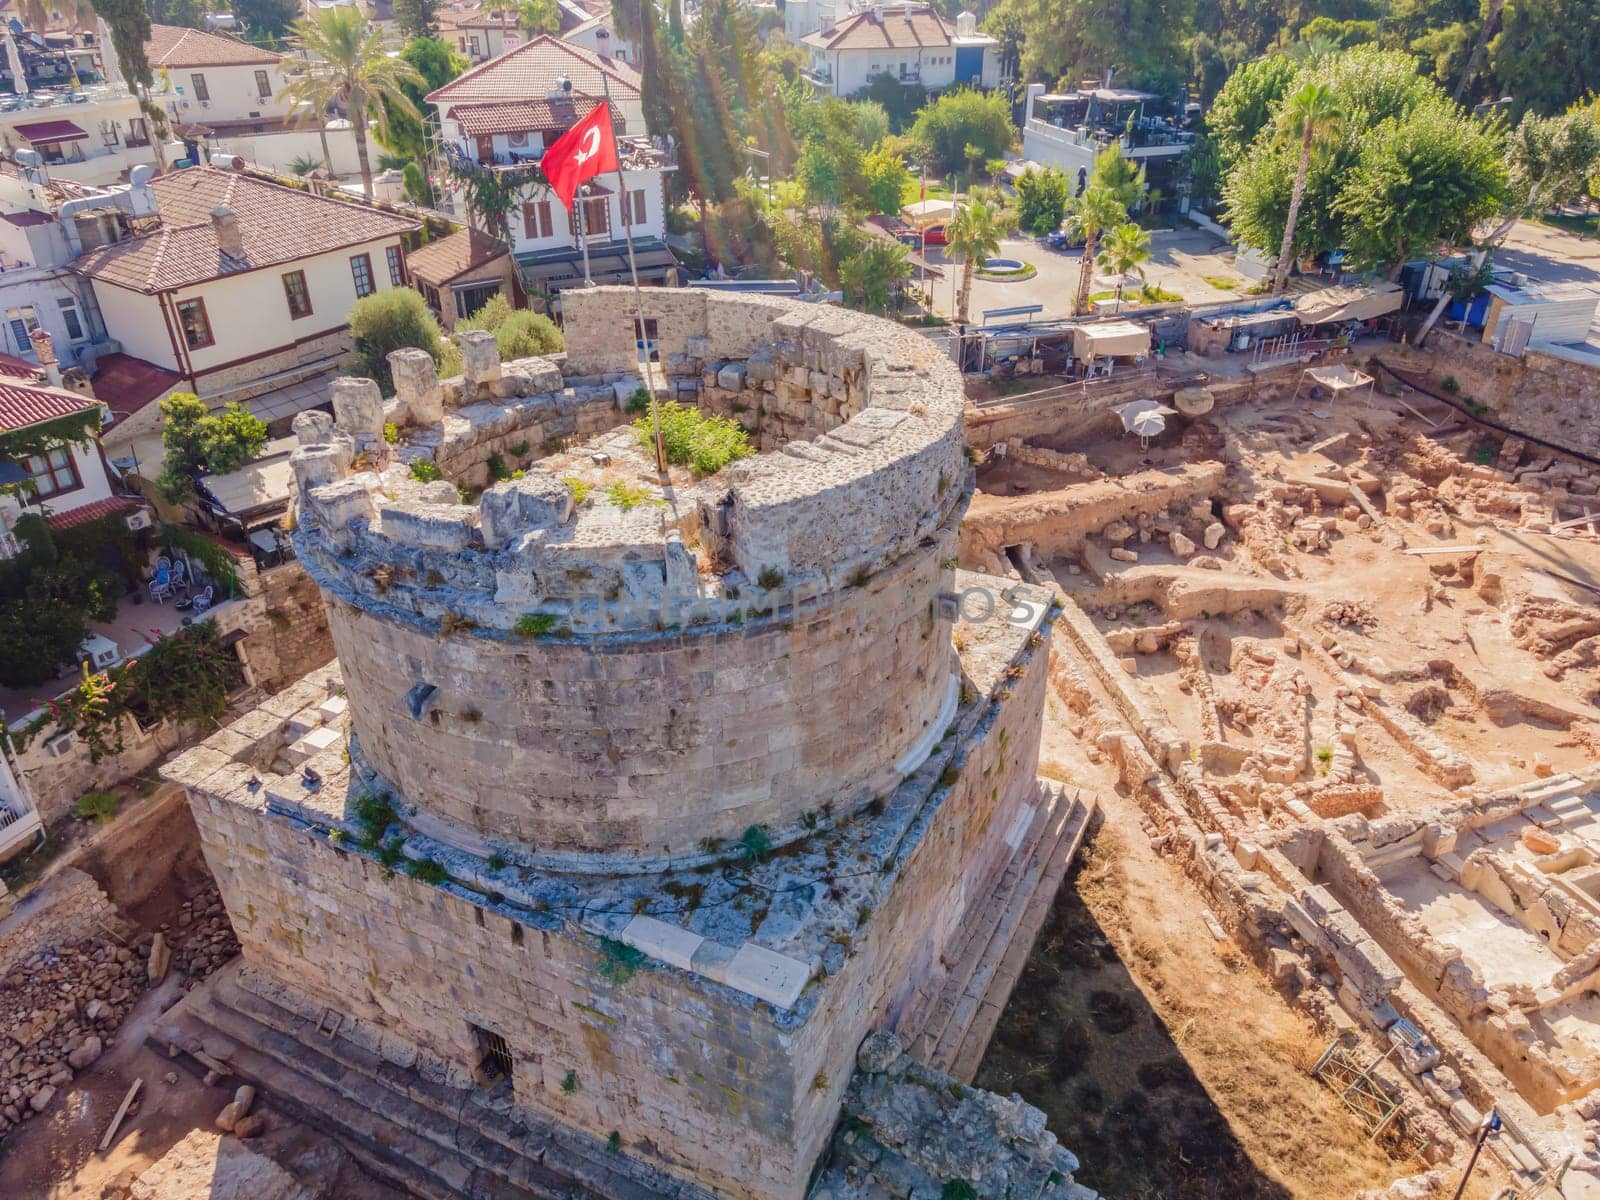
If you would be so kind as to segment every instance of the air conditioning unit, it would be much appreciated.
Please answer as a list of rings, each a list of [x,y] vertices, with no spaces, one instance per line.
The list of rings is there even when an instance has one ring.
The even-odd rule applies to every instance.
[[[75,748],[78,739],[75,731],[66,731],[46,740],[43,745],[46,752],[51,758],[60,758],[66,756]]]
[[[139,508],[127,514],[124,519],[125,526],[131,531],[140,531],[150,528],[153,523],[150,511],[145,508]]]

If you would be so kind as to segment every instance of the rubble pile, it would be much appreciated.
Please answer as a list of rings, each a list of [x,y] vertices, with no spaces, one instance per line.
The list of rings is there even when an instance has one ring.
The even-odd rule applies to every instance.
[[[14,966],[0,984],[0,1137],[48,1106],[59,1089],[96,1060],[127,1015],[148,980],[145,962],[133,951],[106,941],[89,939],[38,952]]]
[[[173,947],[172,968],[186,977],[184,986],[187,991],[239,952],[239,946],[215,883],[210,883],[198,895],[184,902],[172,922],[160,927]]]

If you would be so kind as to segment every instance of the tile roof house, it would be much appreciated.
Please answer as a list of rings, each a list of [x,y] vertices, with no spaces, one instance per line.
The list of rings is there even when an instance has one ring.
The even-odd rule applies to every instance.
[[[875,77],[886,74],[901,82],[919,84],[932,92],[960,84],[992,88],[1002,83],[997,39],[977,31],[975,16],[963,11],[953,23],[923,4],[876,5],[834,20],[831,9],[821,17],[821,26],[799,38],[799,44],[811,53],[810,80],[835,96],[849,96],[863,88]]]
[[[77,443],[61,438],[41,453],[7,455],[6,435],[25,430],[33,432],[61,418],[99,411],[104,417],[104,407],[98,400],[61,388],[0,378],[0,484],[29,483],[26,489],[0,491],[0,558],[16,552],[16,541],[12,533],[16,521],[26,513],[44,513],[56,527],[78,523],[136,506],[137,502],[116,496],[96,437]]]
[[[669,147],[646,137],[639,74],[630,65],[548,35],[541,35],[471,69],[425,97],[437,110],[441,146],[454,174],[484,170],[525,178],[528,184],[506,230],[487,231],[509,239],[525,289],[534,293],[554,292],[584,279],[584,250],[588,252],[589,277],[601,283],[627,280],[626,233],[631,228],[641,282],[677,282],[677,263],[665,245],[665,173],[675,169]],[[593,182],[576,212],[568,212],[544,184],[537,164],[556,137],[593,111],[608,93],[623,171],[622,187],[612,172]],[[446,187],[440,204],[471,219],[464,192]],[[429,281],[435,293],[423,292],[444,317],[451,309],[437,281]]]
[[[201,395],[227,390],[240,382],[339,356],[349,347],[348,316],[358,297],[405,283],[405,237],[419,228],[416,220],[353,203],[330,199],[238,172],[196,167],[153,179],[160,224],[150,232],[87,251],[71,265],[91,282],[108,332],[129,354],[183,377]]]
[[[198,129],[219,134],[269,131],[281,127],[291,108],[285,94],[289,79],[285,56],[222,34],[174,26],[154,25],[145,49],[158,81],[151,98],[165,108],[177,134],[193,138]]]
[[[475,313],[495,295],[503,295],[515,306],[519,299],[514,262],[506,243],[476,229],[469,228],[459,231],[416,250],[409,256],[408,265],[411,282],[438,315],[446,331],[453,329],[457,320]]]

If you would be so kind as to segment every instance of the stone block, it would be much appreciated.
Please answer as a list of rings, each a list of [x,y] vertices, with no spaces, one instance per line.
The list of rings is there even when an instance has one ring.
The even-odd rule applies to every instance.
[[[484,492],[480,500],[480,508],[484,541],[493,550],[530,530],[559,528],[571,518],[574,506],[573,494],[558,478],[543,471],[530,471],[520,479],[499,483]]]
[[[347,445],[343,446],[333,443],[322,443],[310,445],[302,445],[290,455],[290,464],[299,487],[304,491],[344,479],[351,463],[351,456]]]
[[[377,383],[370,379],[351,377],[334,379],[331,390],[335,427],[357,439],[358,446],[362,438],[375,438],[382,441],[384,420],[382,396]]]
[[[705,938],[690,931],[647,916],[634,916],[618,935],[618,939],[631,945],[653,958],[687,971],[694,971],[693,958]]]
[[[328,413],[318,410],[309,410],[296,415],[291,424],[291,429],[301,446],[321,445],[327,443],[331,438],[334,426],[333,417]]]
[[[444,397],[435,362],[426,351],[416,348],[403,348],[389,353],[388,360],[394,381],[396,401],[400,401],[409,423],[420,426],[430,426],[442,420],[444,411]]]
[[[298,766],[319,754],[339,744],[342,740],[342,735],[336,730],[325,727],[320,727],[310,731],[288,746],[283,754],[294,765]]]
[[[459,337],[463,367],[463,375],[468,387],[469,396],[482,394],[485,389],[490,388],[502,377],[502,365],[494,333],[484,330],[463,331]]]
[[[348,709],[348,700],[342,696],[331,696],[317,707],[324,724],[329,725],[336,725],[342,720]]]
[[[465,506],[421,505],[387,505],[380,513],[380,528],[384,536],[408,546],[446,550],[461,550],[470,545],[476,535],[477,510]]]
[[[727,966],[724,982],[729,986],[766,1001],[781,1009],[788,1009],[796,1002],[810,977],[812,969],[809,964],[781,955],[747,941],[736,952]]]

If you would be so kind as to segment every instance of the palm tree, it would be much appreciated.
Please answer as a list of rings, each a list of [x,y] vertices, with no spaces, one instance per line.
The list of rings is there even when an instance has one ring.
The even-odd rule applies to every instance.
[[[1126,203],[1110,188],[1092,184],[1072,202],[1064,226],[1074,238],[1082,237],[1085,241],[1078,284],[1073,303],[1073,315],[1084,313],[1088,309],[1098,242],[1101,234],[1124,224],[1128,215]]]
[[[375,123],[380,136],[386,135],[391,111],[421,119],[416,106],[404,92],[402,85],[425,86],[419,71],[403,59],[388,55],[381,32],[367,29],[364,16],[357,6],[334,6],[294,23],[294,42],[311,57],[308,72],[292,81],[286,92],[292,104],[305,104],[322,124],[329,107],[342,107],[352,121],[364,191],[369,200],[373,195],[372,172],[368,148],[368,121]],[[324,134],[322,147],[330,176],[333,170]]]
[[[1291,195],[1284,234],[1276,266],[1272,294],[1282,294],[1286,289],[1297,220],[1307,181],[1312,155],[1320,140],[1334,133],[1342,126],[1344,115],[1341,105],[1328,84],[1309,83],[1287,98],[1278,118],[1278,136],[1299,141],[1299,161]]]
[[[983,203],[968,203],[957,210],[947,225],[947,256],[962,259],[963,263],[956,318],[959,324],[967,323],[972,282],[976,266],[997,253],[1009,223],[1005,211]]]
[[[1138,275],[1142,283],[1146,280],[1142,264],[1150,259],[1152,251],[1150,234],[1135,223],[1127,222],[1112,229],[1101,242],[1096,261],[1102,271],[1118,276],[1116,292],[1117,312],[1121,312],[1121,306],[1125,276],[1130,272]]]

